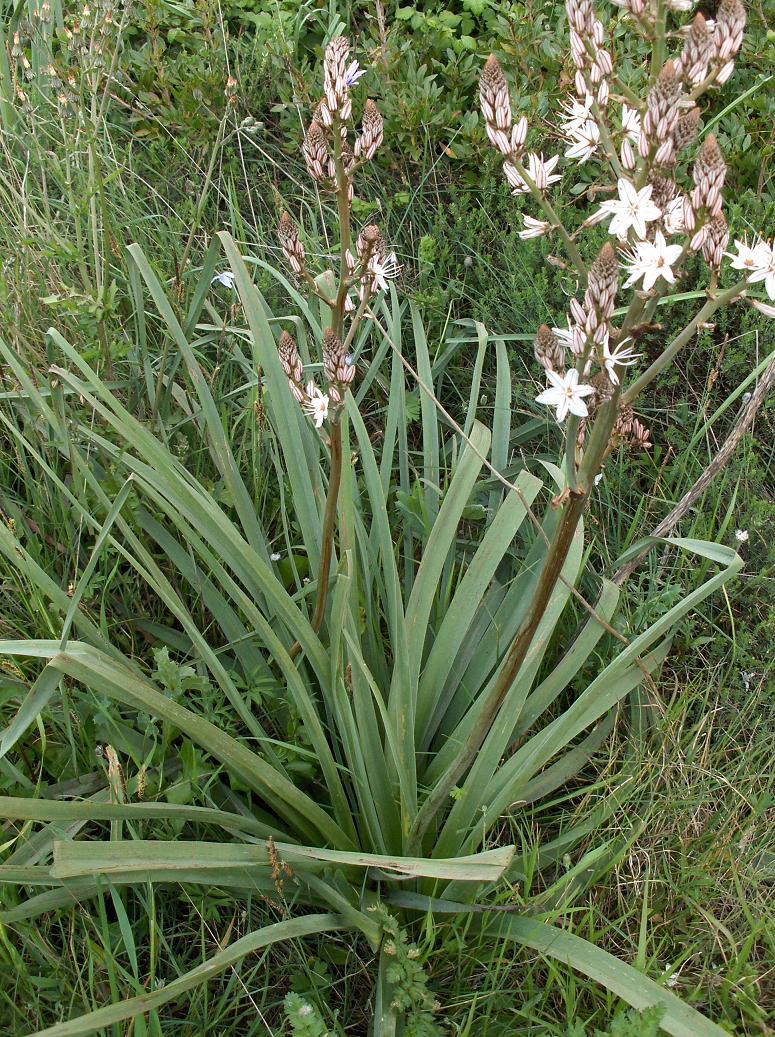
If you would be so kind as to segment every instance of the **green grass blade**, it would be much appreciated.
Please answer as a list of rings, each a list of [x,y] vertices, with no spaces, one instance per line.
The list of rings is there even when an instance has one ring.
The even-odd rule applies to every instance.
[[[330,913],[309,915],[280,922],[255,931],[237,940],[226,949],[215,954],[205,962],[159,989],[86,1014],[68,1022],[60,1023],[35,1033],[30,1037],[81,1037],[128,1019],[132,1019],[179,998],[238,963],[248,955],[275,943],[321,933],[339,930],[346,927],[340,917]]]
[[[185,334],[179,323],[159,281],[140,247],[132,245],[127,249],[143,278],[175,344],[183,357],[190,381],[194,388],[206,422],[213,458],[229,489],[246,537],[253,547],[268,557],[266,541],[256,515],[255,506],[240,475],[208,383]]]
[[[483,929],[489,938],[499,943],[505,940],[511,940],[549,957],[561,961],[597,982],[635,1008],[640,1010],[659,1005],[664,1011],[659,1026],[673,1037],[728,1037],[727,1031],[709,1020],[668,990],[658,985],[638,970],[566,929],[561,929],[546,923],[524,917],[509,917],[489,921]]]
[[[47,641],[1,641],[0,654],[48,658],[53,668],[131,707],[169,721],[224,764],[250,788],[261,796],[299,831],[299,835],[312,837],[309,841],[325,840],[336,846],[349,847],[350,839],[321,807],[262,759],[234,738],[161,693],[127,666],[117,663],[91,647],[73,641],[65,652],[59,651],[58,643]]]

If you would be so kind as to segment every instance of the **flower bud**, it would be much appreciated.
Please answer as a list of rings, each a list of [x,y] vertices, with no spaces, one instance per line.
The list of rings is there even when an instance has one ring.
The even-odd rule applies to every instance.
[[[300,402],[304,399],[303,376],[303,366],[295,340],[288,332],[283,331],[280,336],[278,344],[278,354],[282,368],[288,379],[291,390],[295,398]]]
[[[564,348],[550,327],[543,323],[539,328],[534,341],[534,354],[537,362],[547,370],[562,373],[565,368],[565,361]]]
[[[676,151],[680,152],[691,146],[696,139],[701,122],[701,113],[699,108],[695,105],[692,109],[680,116],[676,123],[673,135]]]
[[[383,141],[383,119],[374,101],[368,98],[365,106],[362,121],[362,135],[356,142],[355,155],[362,155],[365,160],[370,161]]]
[[[294,273],[300,274],[305,266],[305,249],[299,237],[297,228],[293,220],[287,212],[283,212],[280,219],[277,232],[280,243],[287,261]]]
[[[313,120],[304,139],[303,146],[303,151],[308,171],[313,180],[320,181],[326,179],[329,159],[328,145],[321,126],[317,121]]]
[[[511,151],[510,132],[512,124],[512,117],[508,85],[506,78],[497,59],[491,54],[487,60],[480,79],[480,103],[490,141],[505,155],[509,155]]]
[[[724,183],[726,172],[726,165],[714,134],[710,133],[705,140],[694,165],[693,178],[696,186],[692,196],[692,201],[695,209],[706,208],[710,214],[714,216],[721,212],[722,204],[721,191]]]
[[[708,66],[716,51],[714,37],[707,25],[705,18],[698,13],[690,27],[682,53],[678,63],[679,72],[693,85],[697,85],[705,79],[708,73]]]
[[[740,49],[746,22],[746,11],[740,0],[722,0],[716,13],[714,38],[717,59],[725,62],[734,57]]]
[[[596,259],[589,269],[587,289],[585,295],[585,303],[588,315],[587,326],[590,331],[595,331],[591,326],[591,311],[596,311],[605,322],[613,315],[619,283],[619,266],[616,254],[610,242],[606,242]]]
[[[726,219],[721,211],[707,224],[707,232],[702,247],[703,257],[710,267],[718,271],[721,265],[722,259],[729,241],[729,231]]]

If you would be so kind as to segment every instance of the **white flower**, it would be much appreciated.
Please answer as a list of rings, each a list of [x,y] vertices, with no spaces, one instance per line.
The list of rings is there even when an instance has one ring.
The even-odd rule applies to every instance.
[[[304,412],[312,417],[317,428],[320,428],[328,416],[329,396],[320,392],[312,380],[306,385],[306,399],[302,405]]]
[[[569,412],[582,418],[588,416],[588,410],[583,398],[594,393],[595,389],[591,386],[578,384],[579,372],[574,369],[570,369],[562,376],[548,369],[546,373],[552,387],[546,389],[536,397],[536,402],[557,408],[557,421],[563,421]]]
[[[376,291],[380,290],[387,291],[388,286],[386,281],[397,278],[401,270],[401,266],[398,262],[395,253],[393,252],[381,258],[374,256],[369,263],[369,271],[372,276],[372,290]]]
[[[595,486],[598,486],[599,484],[602,480],[604,476],[605,475],[601,472],[595,476],[593,481]]]
[[[671,236],[686,230],[684,215],[684,195],[679,195],[668,203],[662,215],[665,233],[669,236]]]
[[[641,120],[639,112],[635,109],[629,108],[625,103],[622,107],[622,129],[631,142],[636,144],[638,143],[641,129]]]
[[[565,134],[571,136],[577,133],[589,119],[594,100],[590,94],[586,94],[584,102],[572,97],[569,102],[563,102],[562,107],[565,114],[561,121],[561,128]]]
[[[643,290],[649,291],[660,277],[671,284],[675,282],[675,275],[672,270],[672,265],[677,261],[683,250],[680,245],[667,245],[663,234],[657,230],[654,243],[644,241],[636,242],[635,251],[629,268],[630,276],[624,285],[625,288],[633,285],[643,277]]]
[[[360,69],[359,62],[355,59],[347,69],[345,73],[345,81],[348,86],[354,86],[361,77],[366,74],[366,69]]]
[[[211,281],[211,284],[219,284],[227,288],[232,289],[235,283],[235,274],[229,270],[226,270],[214,276]]]
[[[576,355],[580,355],[584,350],[587,336],[582,327],[571,324],[569,317],[566,316],[568,326],[565,328],[553,327],[552,330],[558,340],[562,343],[564,347],[568,348]]]
[[[749,299],[752,306],[764,315],[770,318],[775,318],[775,307],[767,304],[757,299]]]
[[[617,344],[612,351],[609,347],[608,335],[603,345],[603,355],[604,365],[612,385],[619,385],[619,378],[615,370],[617,366],[626,367],[635,364],[642,355],[635,353],[630,339],[626,338]]]
[[[552,173],[559,160],[559,154],[544,161],[543,156],[530,152],[527,156],[527,171],[530,178],[539,190],[543,191],[555,183],[561,181],[561,175]],[[514,188],[514,194],[528,193],[530,189],[515,166],[507,160],[504,164],[504,170],[509,181]]]
[[[735,533],[735,537],[738,542],[743,543],[748,542],[749,538],[749,534],[747,530],[737,529]]]
[[[732,256],[732,268],[748,271],[748,283],[764,282],[764,286],[768,296],[771,300],[775,300],[775,247],[764,241],[759,241],[751,248],[743,241],[735,240],[735,244],[738,250],[738,256]]]
[[[547,222],[538,220],[527,214],[523,214],[525,229],[519,232],[519,237],[524,240],[544,236],[551,228],[551,224]]]
[[[282,557],[280,553],[275,552],[270,555],[270,561],[274,562],[278,562],[281,558]]]
[[[736,239],[735,244],[737,251],[737,256],[730,252],[725,254],[732,258],[731,268],[752,272],[766,266],[766,252],[769,251],[765,242],[760,241],[755,243],[753,247],[749,246],[745,240]]]
[[[600,131],[596,122],[589,118],[582,126],[572,132],[568,139],[570,146],[563,155],[569,159],[577,159],[583,164],[596,152],[600,138]]]
[[[638,191],[631,182],[621,177],[618,181],[619,199],[603,202],[597,214],[610,214],[612,218],[608,229],[610,234],[615,234],[622,240],[626,239],[628,230],[632,227],[638,238],[645,239],[647,231],[646,223],[658,219],[661,215],[661,210],[651,201],[652,185],[648,184]]]

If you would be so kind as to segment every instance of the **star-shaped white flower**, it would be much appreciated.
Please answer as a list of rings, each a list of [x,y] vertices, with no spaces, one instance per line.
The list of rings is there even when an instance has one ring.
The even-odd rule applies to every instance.
[[[575,355],[579,355],[584,351],[584,347],[586,343],[586,334],[583,329],[579,325],[571,323],[570,318],[566,315],[567,328],[554,327],[551,329],[558,341],[566,348],[570,349]]]
[[[357,60],[354,60],[348,67],[345,73],[345,81],[348,86],[354,86],[361,77],[366,74],[367,69],[361,69]]]
[[[372,278],[372,291],[387,291],[388,286],[386,281],[397,278],[401,270],[401,266],[398,262],[395,253],[393,252],[385,256],[381,257],[374,256],[369,263],[369,268]]]
[[[572,136],[586,123],[590,116],[594,100],[591,95],[587,94],[583,102],[572,97],[566,102],[562,102],[562,108],[565,114],[561,120],[561,127],[565,134]]]
[[[302,405],[304,412],[312,417],[317,428],[320,428],[328,416],[329,400],[329,395],[321,393],[313,381],[309,381],[306,387],[306,399]]]
[[[574,369],[570,369],[562,376],[551,370],[545,372],[552,385],[536,397],[536,402],[556,408],[557,420],[561,422],[570,413],[580,417],[586,417],[589,412],[583,398],[595,393],[595,389],[591,386],[578,384],[579,372]]]
[[[626,367],[637,363],[642,354],[635,353],[630,338],[625,338],[611,350],[609,344],[608,337],[603,346],[603,361],[610,380],[613,385],[618,385],[620,380],[616,370],[617,366]]]
[[[597,214],[610,214],[612,218],[608,229],[610,234],[615,234],[621,240],[625,240],[629,229],[633,228],[637,237],[644,240],[647,232],[646,223],[658,219],[661,215],[661,211],[651,199],[652,185],[648,184],[638,191],[631,182],[621,177],[618,181],[619,199],[604,201]]]
[[[669,236],[685,231],[684,206],[684,196],[679,194],[678,196],[668,203],[663,212],[662,216],[662,220],[665,232]]]
[[[732,259],[731,268],[748,272],[753,272],[761,267],[765,258],[764,251],[760,246],[767,243],[760,242],[756,242],[753,247],[749,246],[745,239],[741,240],[735,239],[735,246],[737,249],[737,255],[731,252],[725,253]]]
[[[578,159],[582,164],[596,153],[600,139],[600,130],[598,124],[592,119],[588,119],[568,136],[568,140],[570,145],[563,155],[569,159]]]
[[[544,236],[551,228],[551,224],[545,221],[538,220],[527,214],[523,214],[525,228],[519,232],[519,237],[524,240]]]
[[[737,529],[735,533],[735,537],[738,542],[743,543],[748,542],[749,538],[749,534],[747,530]]]
[[[769,298],[775,301],[775,247],[762,240],[755,243],[753,247],[749,247],[745,241],[736,240],[735,245],[738,251],[736,256],[731,253],[727,253],[732,259],[732,267],[746,272],[750,283],[764,282],[764,286]]]
[[[552,173],[559,160],[559,154],[544,161],[543,154],[529,153],[527,157],[527,173],[538,189],[542,191],[561,180],[561,175]],[[514,189],[514,194],[528,193],[530,189],[515,166],[507,160],[504,164],[504,171],[509,182]]]
[[[648,292],[660,277],[671,284],[675,282],[675,275],[671,266],[677,261],[683,250],[681,245],[667,245],[664,236],[660,231],[656,231],[654,242],[642,241],[636,243],[634,256],[629,266],[630,276],[623,286],[627,289],[643,277],[643,289]]]
[[[214,276],[211,281],[211,284],[219,284],[227,288],[232,289],[235,283],[235,275],[231,270],[226,270]]]

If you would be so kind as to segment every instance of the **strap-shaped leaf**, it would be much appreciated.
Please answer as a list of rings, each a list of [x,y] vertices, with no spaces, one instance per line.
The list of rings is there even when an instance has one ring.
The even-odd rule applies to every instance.
[[[437,633],[419,684],[417,700],[416,726],[419,748],[426,749],[433,732],[428,730],[429,722],[443,694],[444,686],[455,659],[455,653],[450,647],[462,644],[497,568],[527,514],[527,509],[532,503],[542,486],[541,480],[523,471],[516,482],[519,492],[511,491],[488,529],[456,590]]]
[[[285,459],[286,469],[293,496],[295,510],[313,571],[317,573],[320,557],[320,518],[324,504],[321,488],[311,478],[304,442],[312,433],[288,387],[288,381],[282,369],[277,352],[277,344],[269,324],[259,295],[237,246],[230,234],[222,231],[219,235],[229,262],[253,339],[255,362],[265,375],[267,389],[266,406]]]
[[[245,844],[206,842],[131,840],[109,842],[69,841],[56,842],[51,877],[61,880],[116,873],[135,873],[141,882],[146,871],[150,875],[156,868],[168,871],[194,872],[200,869],[241,870],[257,866],[271,867],[274,853],[296,870],[319,874],[335,865],[351,876],[361,870],[376,869],[387,877],[433,878],[472,882],[494,882],[503,876],[514,856],[514,846],[507,846],[464,857],[441,860],[341,851],[277,842],[271,847],[265,842]]]
[[[58,641],[2,641],[0,645],[0,654],[48,658],[53,668],[131,707],[169,721],[227,766],[230,771],[261,796],[301,835],[313,836],[311,842],[319,839],[344,848],[351,846],[351,840],[321,807],[257,755],[236,739],[161,693],[127,666],[116,662],[95,649],[78,642],[71,642],[65,652],[59,651]]]

